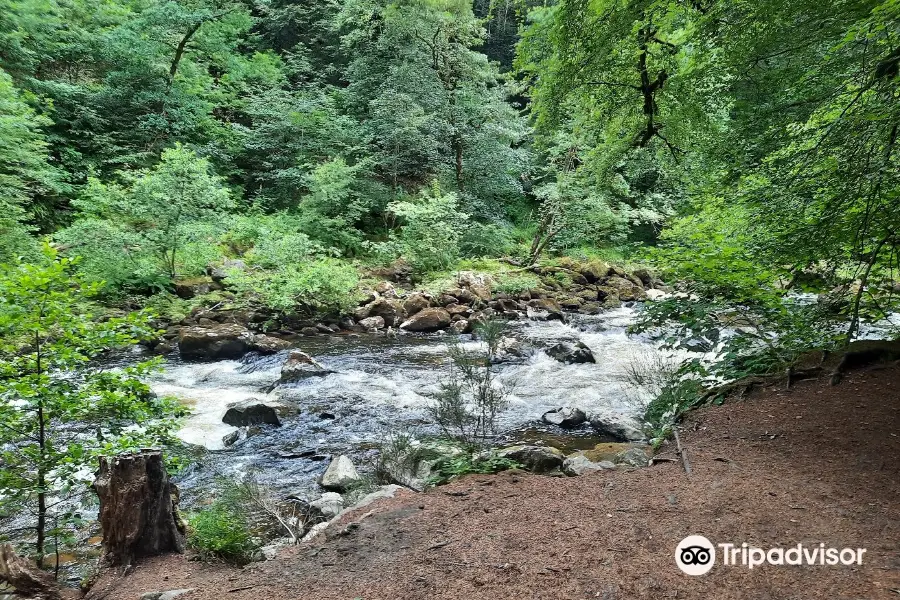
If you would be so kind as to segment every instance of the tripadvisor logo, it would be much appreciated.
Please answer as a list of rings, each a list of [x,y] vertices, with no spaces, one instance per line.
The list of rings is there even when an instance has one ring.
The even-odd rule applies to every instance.
[[[861,565],[863,557],[867,550],[863,548],[845,548],[841,549],[826,547],[823,542],[815,546],[805,546],[801,543],[787,548],[778,547],[767,550],[751,546],[746,543],[739,545],[728,543],[722,543],[715,545],[703,536],[693,535],[685,538],[676,546],[675,557],[677,566],[685,573],[693,576],[702,575],[710,571],[716,562],[716,547],[720,549],[723,566],[743,566],[751,570],[764,564],[775,565],[818,565],[825,566],[848,565]]]

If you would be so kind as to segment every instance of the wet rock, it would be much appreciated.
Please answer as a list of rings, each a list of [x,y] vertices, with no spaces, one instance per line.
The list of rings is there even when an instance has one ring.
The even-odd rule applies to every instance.
[[[326,492],[318,499],[308,504],[312,512],[320,516],[326,520],[329,520],[339,514],[343,509],[343,498],[340,493],[332,492]]]
[[[300,334],[306,337],[314,337],[320,334],[319,330],[314,326],[308,326],[300,329]]]
[[[468,320],[464,319],[460,319],[451,323],[450,328],[453,331],[458,334],[463,334],[471,332],[472,328],[471,324]]]
[[[262,334],[258,334],[253,337],[252,348],[261,354],[273,354],[290,348],[291,343],[282,339]]]
[[[281,425],[276,409],[274,407],[252,400],[248,400],[231,405],[226,412],[222,419],[223,423],[237,427],[262,424],[273,425],[277,427]]]
[[[431,332],[443,329],[450,325],[451,321],[451,316],[444,308],[428,308],[420,311],[402,323],[400,328],[408,331],[417,332]]]
[[[385,327],[385,319],[380,316],[373,316],[365,318],[359,321],[359,325],[366,330],[381,329]]]
[[[596,361],[590,349],[582,341],[570,342],[562,341],[547,349],[546,352],[550,357],[560,362],[568,364],[574,364],[595,363]]]
[[[383,319],[384,325],[391,326],[395,326],[402,321],[405,316],[404,306],[399,300],[386,298],[382,297],[369,305],[369,318],[380,317]]]
[[[644,440],[645,438],[636,421],[624,415],[609,413],[610,414],[596,415],[592,416],[590,422],[591,426],[599,435],[623,442]]]
[[[641,448],[636,447],[627,450],[617,455],[614,461],[618,464],[622,464],[635,467],[644,467],[648,466],[649,461],[645,451]]]
[[[550,321],[553,320],[566,321],[560,306],[555,300],[547,298],[541,298],[528,301],[526,305],[526,313],[529,319]]]
[[[430,306],[430,301],[424,294],[416,292],[417,293],[410,294],[405,300],[403,304],[403,308],[407,316],[411,316],[414,315]]]
[[[320,485],[326,489],[338,491],[343,491],[353,484],[361,479],[357,471],[350,458],[344,455],[339,455],[331,461],[320,480]]]
[[[563,407],[551,411],[545,412],[542,416],[542,420],[546,423],[558,426],[565,429],[574,429],[585,423],[587,420],[586,414],[580,409],[573,407]]]
[[[501,449],[498,453],[499,456],[511,459],[522,465],[526,469],[532,472],[542,474],[557,471],[561,468],[564,460],[564,456],[562,452],[556,448],[539,446],[525,445],[519,445]]]
[[[298,350],[292,350],[282,366],[281,370],[281,374],[278,384],[282,384],[293,383],[312,376],[324,376],[334,372],[327,369],[305,352]]]
[[[179,334],[178,345],[182,358],[189,359],[211,360],[238,359],[254,347],[254,336],[247,328],[236,324],[220,324],[207,327],[195,326],[183,328]]]
[[[575,454],[565,459],[562,466],[563,473],[569,476],[580,476],[588,473],[611,469],[615,469],[615,464],[609,461],[595,462],[591,461],[583,455]]]
[[[223,436],[222,441],[224,447],[228,447],[236,443],[240,438],[240,430],[236,430],[232,432]]]

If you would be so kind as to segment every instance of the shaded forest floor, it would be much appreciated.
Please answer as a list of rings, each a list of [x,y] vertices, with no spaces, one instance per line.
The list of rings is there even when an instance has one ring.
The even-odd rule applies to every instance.
[[[725,405],[696,411],[686,421],[682,438],[695,473],[687,477],[680,463],[665,463],[641,470],[604,472],[576,478],[552,478],[514,472],[491,476],[470,476],[423,494],[404,493],[346,516],[315,542],[284,550],[277,559],[240,569],[192,562],[181,556],[158,557],[140,564],[127,578],[106,573],[88,596],[95,599],[136,600],[146,591],[194,588],[183,600],[336,599],[555,599],[772,598],[900,598],[900,367],[855,371],[833,388],[826,380],[801,382],[790,390],[764,390]],[[764,548],[797,545],[867,548],[862,566],[764,566],[753,569],[717,564],[709,574],[699,577],[683,576],[674,563],[675,546],[690,534],[704,535],[715,543],[747,543]]]

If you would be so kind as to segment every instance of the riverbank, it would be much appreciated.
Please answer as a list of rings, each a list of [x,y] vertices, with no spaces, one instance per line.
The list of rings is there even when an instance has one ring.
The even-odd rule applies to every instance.
[[[648,469],[603,471],[575,478],[553,478],[514,472],[491,476],[470,476],[422,494],[405,492],[346,516],[313,542],[283,550],[276,559],[241,569],[193,562],[184,556],[162,556],[139,564],[127,578],[106,572],[92,589],[89,599],[132,600],[149,591],[192,588],[183,600],[280,598],[394,600],[398,599],[643,598],[894,598],[900,585],[900,394],[900,370],[896,365],[853,372],[835,387],[825,379],[800,382],[789,390],[771,389],[751,393],[746,399],[692,412],[685,422],[682,442],[688,449],[693,475],[686,476],[680,462],[662,463]],[[675,544],[691,533],[704,535],[715,543],[747,543],[763,548],[803,545],[867,548],[862,566],[763,566],[753,570],[718,564],[704,577],[684,576],[674,565]]]

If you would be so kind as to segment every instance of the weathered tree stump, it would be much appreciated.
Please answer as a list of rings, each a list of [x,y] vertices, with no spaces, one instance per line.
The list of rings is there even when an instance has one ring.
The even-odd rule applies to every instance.
[[[11,545],[7,543],[0,546],[0,581],[5,581],[19,593],[31,597],[49,600],[56,600],[60,598],[60,589],[54,577],[41,569],[32,561],[19,556],[14,551]]]
[[[176,486],[170,482],[162,458],[161,451],[145,450],[138,453],[102,459],[93,486],[100,500],[99,520],[103,531],[104,561],[107,565],[130,565],[134,559],[170,552],[182,552],[184,548],[184,526],[177,512],[178,492]]]

